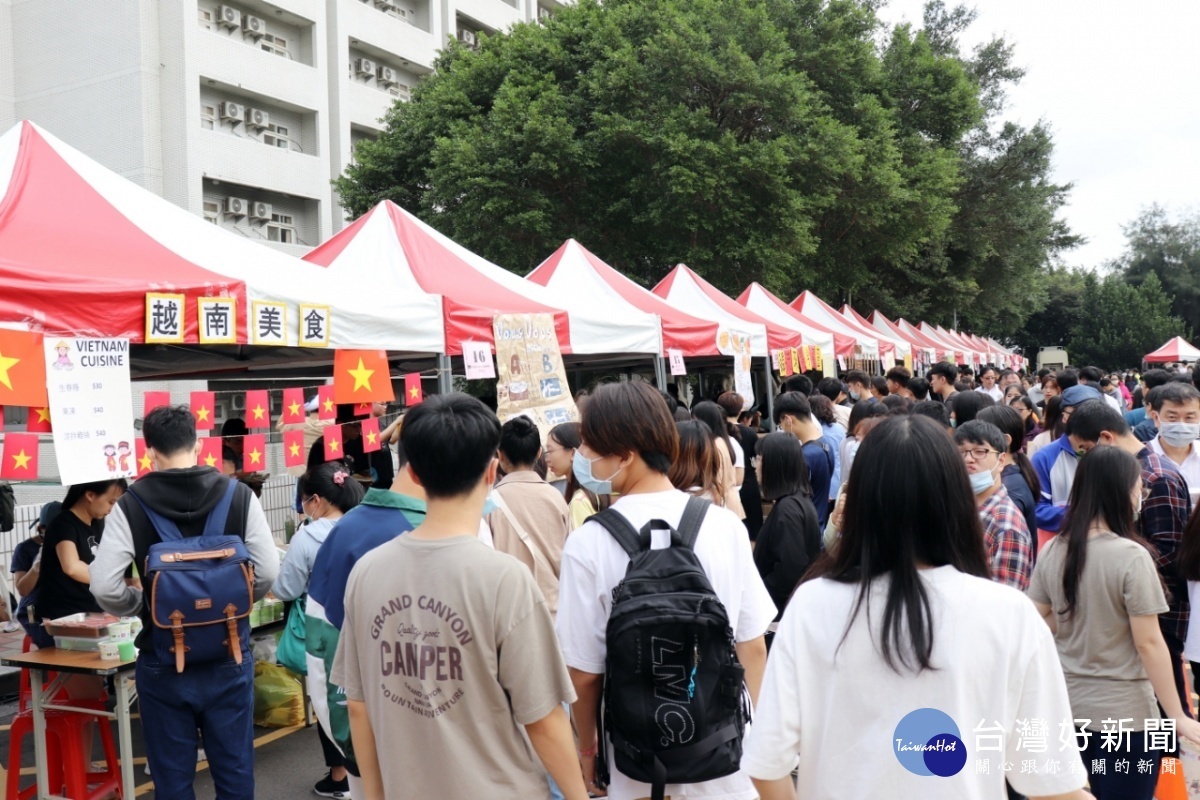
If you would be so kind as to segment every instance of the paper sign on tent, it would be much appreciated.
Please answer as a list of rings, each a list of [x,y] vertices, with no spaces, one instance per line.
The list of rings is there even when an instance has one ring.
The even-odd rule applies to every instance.
[[[303,388],[289,388],[283,390],[283,411],[282,415],[284,424],[302,424],[305,419],[305,401]]]
[[[248,473],[264,471],[266,467],[266,443],[264,434],[251,434],[243,437],[243,448],[242,471]]]
[[[303,430],[284,431],[283,439],[285,468],[305,466],[307,462],[307,455]]]
[[[46,408],[28,408],[26,431],[32,433],[48,433],[52,432],[52,427],[50,410],[47,406]],[[3,418],[0,416],[0,427],[3,423]]]
[[[253,390],[246,392],[245,405],[245,421],[248,429],[270,428],[270,402],[267,390]]]
[[[46,362],[43,355],[43,335],[14,330],[0,329],[0,405],[43,407],[48,405]],[[59,351],[59,359],[54,368],[69,372],[74,366],[70,356],[68,344],[64,341]]]
[[[496,378],[495,364],[492,358],[491,349],[487,342],[465,342],[462,344],[465,372],[467,380],[486,379]]]
[[[196,430],[201,431],[213,430],[215,423],[215,392],[200,391],[190,393],[190,408],[196,420]]]
[[[668,349],[668,357],[670,365],[670,371],[672,376],[685,376],[687,373],[682,351],[679,349]]]
[[[389,402],[395,400],[386,354],[384,350],[336,350],[334,360],[334,399],[337,404],[369,403],[374,401]]]
[[[0,478],[7,480],[36,480],[38,473],[38,446],[39,438],[36,434],[22,433],[9,433],[4,436],[3,450],[0,456]]]
[[[376,452],[380,450],[382,445],[379,427],[379,422],[378,418],[372,417],[364,420],[361,424],[361,432],[364,453]]]

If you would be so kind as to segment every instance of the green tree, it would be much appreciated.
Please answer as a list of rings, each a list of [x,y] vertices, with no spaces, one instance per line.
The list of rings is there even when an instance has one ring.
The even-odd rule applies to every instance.
[[[1028,315],[1020,329],[1014,332],[1011,339],[1031,361],[1036,358],[1038,350],[1043,347],[1066,346],[1072,331],[1081,321],[1084,315],[1085,272],[1063,267],[1056,267],[1049,270],[1037,280],[1036,293],[1026,295],[1026,301],[1038,310]]]
[[[1116,369],[1140,364],[1143,357],[1176,335],[1189,336],[1188,328],[1181,319],[1171,315],[1172,298],[1165,293],[1156,275],[1149,274],[1139,286],[1130,285],[1120,273],[1111,273],[1102,277],[1092,274],[1085,275],[1081,303],[1083,312],[1072,326],[1068,351],[1072,363],[1086,365],[1093,364],[1105,368]]]
[[[1200,324],[1200,215],[1192,214],[1173,219],[1163,207],[1154,204],[1123,228],[1127,241],[1126,251],[1114,264],[1132,284],[1140,285],[1153,275],[1160,281],[1164,290],[1173,297],[1171,312],[1193,326]]]

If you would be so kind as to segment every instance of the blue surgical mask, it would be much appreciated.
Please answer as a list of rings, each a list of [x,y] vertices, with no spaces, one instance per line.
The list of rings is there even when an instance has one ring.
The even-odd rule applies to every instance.
[[[592,473],[592,465],[593,461],[586,458],[577,449],[573,458],[573,472],[580,485],[585,489],[599,495],[608,495],[613,493],[612,479],[623,470],[623,466],[607,480],[601,480],[594,477]]]
[[[861,395],[858,391],[850,390],[849,393],[851,400],[857,401],[860,399]]]
[[[995,479],[991,470],[969,474],[969,477],[973,493],[977,495],[981,494],[986,491],[994,485]]]
[[[493,488],[488,494],[486,498],[482,513],[486,517],[498,509],[498,504],[495,499],[495,491]]]
[[[1186,447],[1200,437],[1200,424],[1179,422],[1164,422],[1159,425],[1159,434],[1163,441],[1174,447]]]

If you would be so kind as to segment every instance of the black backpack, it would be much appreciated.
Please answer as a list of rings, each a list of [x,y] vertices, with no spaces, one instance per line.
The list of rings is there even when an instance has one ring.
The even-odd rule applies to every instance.
[[[751,712],[727,614],[692,549],[710,502],[694,497],[689,499],[677,531],[661,520],[650,520],[639,533],[619,512],[610,509],[590,518],[609,531],[631,558],[624,578],[613,591],[613,604],[606,631],[607,649],[603,715],[599,740],[601,769],[607,769],[606,736],[611,737],[616,768],[631,779],[652,784],[652,800],[663,800],[667,783],[701,783],[738,772],[742,751],[742,737]],[[651,531],[670,530],[671,547],[651,550]]]

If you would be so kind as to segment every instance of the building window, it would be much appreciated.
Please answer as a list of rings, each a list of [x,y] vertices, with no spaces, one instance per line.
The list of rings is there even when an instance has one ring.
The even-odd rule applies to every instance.
[[[211,10],[200,8],[198,10],[198,21],[201,29],[212,30],[213,15]]]
[[[292,58],[288,49],[288,41],[284,38],[267,33],[262,36],[259,42],[261,49],[286,58]]]
[[[287,150],[294,150],[298,152],[304,152],[299,144],[289,136],[289,128],[272,123],[268,125],[268,129],[264,131],[262,140],[265,144]]]
[[[214,224],[219,224],[220,210],[220,204],[212,201],[203,201],[203,217],[205,221]]]
[[[201,127],[204,129],[213,130],[216,126],[216,109],[214,105],[206,104],[202,104],[201,111]]]
[[[388,87],[388,92],[392,95],[406,101],[411,100],[411,88],[401,84],[398,84]]]
[[[271,221],[267,226],[267,240],[274,242],[292,244],[296,243],[296,232],[292,215],[272,213]]]

